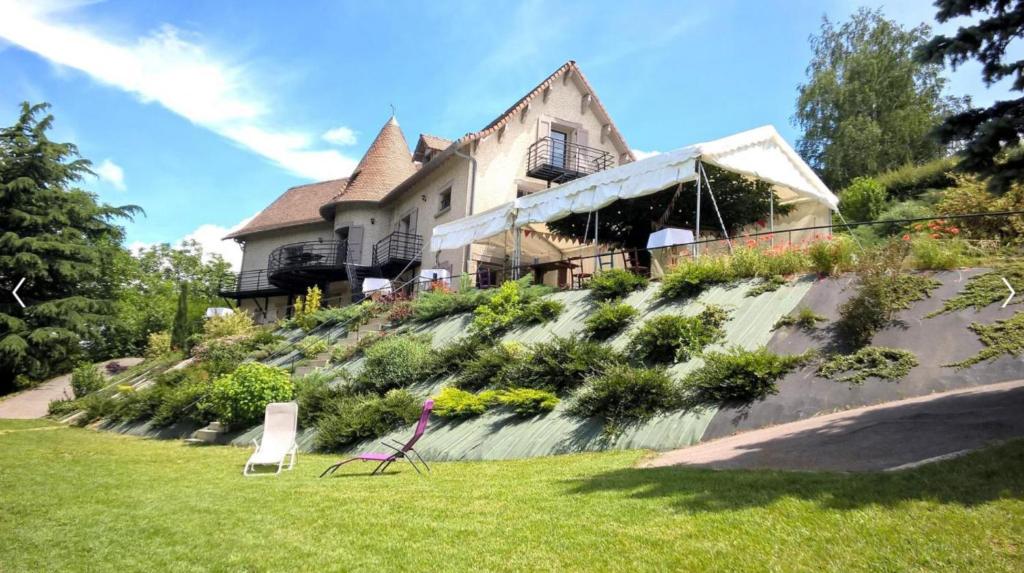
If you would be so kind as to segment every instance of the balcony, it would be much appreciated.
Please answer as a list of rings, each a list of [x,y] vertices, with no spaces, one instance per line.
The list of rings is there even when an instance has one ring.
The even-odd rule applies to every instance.
[[[287,294],[286,291],[270,283],[266,269],[257,269],[234,274],[219,285],[218,292],[221,297],[237,299],[261,296],[269,297]]]
[[[286,244],[272,251],[268,259],[267,273],[269,283],[289,292],[302,292],[307,288],[321,283],[347,279],[345,264],[347,257],[347,241],[312,241]]]
[[[423,248],[423,240],[420,235],[395,231],[376,243],[373,249],[373,266],[379,268],[386,274],[401,272],[405,267],[420,262]]]
[[[613,155],[606,151],[545,137],[532,144],[528,150],[527,161],[527,176],[558,184],[608,169],[613,166]]]

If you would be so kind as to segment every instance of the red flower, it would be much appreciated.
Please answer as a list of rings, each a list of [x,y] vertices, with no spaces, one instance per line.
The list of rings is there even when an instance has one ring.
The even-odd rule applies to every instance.
[[[909,234],[905,234],[902,238],[903,241],[909,241],[911,240],[911,236]]]
[[[959,234],[960,230],[956,227],[952,227],[947,230],[952,234],[955,235]]]

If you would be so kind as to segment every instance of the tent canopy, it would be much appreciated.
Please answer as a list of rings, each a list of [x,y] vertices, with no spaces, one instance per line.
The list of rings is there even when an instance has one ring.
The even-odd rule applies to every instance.
[[[838,199],[772,126],[764,126],[713,141],[692,145],[590,175],[553,188],[525,196],[492,209],[435,227],[431,240],[431,251],[460,247],[511,228],[558,220],[571,214],[596,211],[618,200],[635,198],[655,193],[677,184],[696,180],[698,162],[710,164],[726,170],[771,183],[783,202],[809,198],[837,211]]]

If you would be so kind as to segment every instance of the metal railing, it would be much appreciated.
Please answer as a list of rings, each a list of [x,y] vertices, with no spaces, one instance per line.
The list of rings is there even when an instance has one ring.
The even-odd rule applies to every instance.
[[[240,295],[259,294],[270,296],[285,293],[282,289],[270,283],[267,269],[256,269],[233,274],[221,282],[218,287],[219,295],[225,297],[236,297]]]
[[[537,141],[530,146],[527,153],[527,176],[551,182],[562,183],[608,169],[613,166],[614,159],[612,154],[603,150],[545,137]]]
[[[274,275],[283,271],[322,269],[336,269],[344,267],[347,257],[347,240],[332,240],[330,241],[310,241],[287,244],[273,250],[268,258],[267,274],[272,280]]]
[[[422,255],[423,245],[423,237],[417,234],[395,231],[376,243],[373,248],[373,265],[381,267],[394,263],[404,263],[419,261]]]

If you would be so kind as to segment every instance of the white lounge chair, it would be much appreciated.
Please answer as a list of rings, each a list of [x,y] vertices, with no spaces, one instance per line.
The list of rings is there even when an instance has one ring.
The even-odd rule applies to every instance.
[[[243,470],[243,475],[247,476],[256,475],[278,475],[284,469],[291,470],[294,466],[297,453],[297,445],[296,441],[297,429],[298,406],[295,402],[271,403],[266,406],[262,440],[253,440],[256,449],[247,462]],[[265,472],[256,473],[253,468],[260,465],[277,465],[277,471],[273,473]],[[290,461],[287,468],[283,468],[285,460],[290,455]]]

